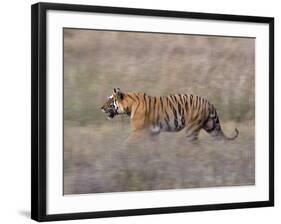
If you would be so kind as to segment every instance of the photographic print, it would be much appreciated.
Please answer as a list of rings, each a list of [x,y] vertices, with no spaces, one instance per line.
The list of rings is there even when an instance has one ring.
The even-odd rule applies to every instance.
[[[113,7],[47,3],[32,4],[31,95],[32,108],[31,207],[31,218],[37,221],[47,221],[171,213],[274,206],[274,18],[264,17]]]
[[[64,89],[64,170],[64,195],[119,192],[240,186],[255,185],[255,38],[250,37],[163,33],[63,28]]]

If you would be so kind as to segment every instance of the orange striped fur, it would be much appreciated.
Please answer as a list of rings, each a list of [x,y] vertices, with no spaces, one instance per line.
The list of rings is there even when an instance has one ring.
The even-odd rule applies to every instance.
[[[144,93],[124,93],[119,90],[121,89],[114,89],[113,94],[108,99],[102,107],[102,111],[106,113],[109,118],[112,118],[117,115],[122,114],[126,114],[130,116],[133,131],[127,142],[132,142],[145,135],[155,136],[162,131],[171,132],[176,132],[186,128],[187,137],[192,140],[196,140],[201,129],[203,129],[212,136],[218,139],[231,140],[235,139],[238,135],[238,130],[235,128],[235,136],[230,138],[223,133],[215,107],[204,98],[199,96],[184,94],[177,94],[166,96],[150,96]]]

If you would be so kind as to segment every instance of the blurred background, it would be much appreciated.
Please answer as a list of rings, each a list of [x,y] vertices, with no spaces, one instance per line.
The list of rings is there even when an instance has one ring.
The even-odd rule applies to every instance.
[[[223,37],[171,34],[162,34],[71,29],[64,29],[64,194],[77,194],[125,191],[158,190],[181,188],[250,185],[255,184],[255,138],[254,134],[255,104],[255,39],[251,38]],[[117,86],[123,91],[145,92],[149,95],[166,95],[174,93],[183,93],[203,96],[215,105],[219,115],[222,127],[226,135],[232,136],[235,127],[239,128],[240,134],[236,140],[228,143],[217,142],[201,130],[197,144],[190,144],[185,138],[184,131],[176,133],[161,133],[158,140],[154,142],[144,142],[128,146],[124,142],[130,133],[130,119],[125,116],[116,117],[112,120],[107,120],[104,113],[99,109],[106,99]]]

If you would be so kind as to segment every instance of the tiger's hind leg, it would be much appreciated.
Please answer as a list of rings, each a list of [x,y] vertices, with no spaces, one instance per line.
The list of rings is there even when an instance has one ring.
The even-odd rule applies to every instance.
[[[206,132],[210,134],[210,135],[218,140],[232,140],[236,139],[239,133],[237,129],[235,129],[235,135],[233,137],[229,137],[225,136],[225,135],[221,127],[218,117],[217,116],[213,118],[211,117],[209,117],[207,121],[204,123],[203,128]]]
[[[186,130],[187,135],[186,136],[189,141],[194,141],[198,140],[198,136],[201,129],[202,128],[201,125],[195,125],[197,126],[190,127],[189,126]]]
[[[209,117],[207,121],[204,123],[203,128],[205,131],[213,137],[219,140],[223,140],[224,138],[223,131],[222,133],[221,127],[219,121],[217,117],[215,118],[213,118]]]
[[[188,140],[193,142],[194,140],[194,143],[197,139],[198,140],[199,131],[198,131],[191,133],[186,136]]]

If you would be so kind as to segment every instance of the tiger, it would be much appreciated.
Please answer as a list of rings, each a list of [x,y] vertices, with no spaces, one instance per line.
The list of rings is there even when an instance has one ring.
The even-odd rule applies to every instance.
[[[165,96],[150,96],[145,93],[123,92],[118,88],[114,88],[112,95],[108,96],[106,102],[102,105],[101,109],[109,119],[113,119],[115,116],[125,114],[129,116],[131,120],[132,132],[127,140],[127,143],[134,142],[138,139],[140,139],[146,135],[153,136],[160,134],[160,132],[178,132],[185,128],[186,130],[186,136],[189,140],[193,141],[198,139],[199,132],[203,129],[214,138],[220,140],[233,140],[237,138],[239,133],[238,129],[236,127],[234,137],[227,137],[222,130],[217,112],[214,106],[209,101],[202,97],[191,94],[176,94]]]

